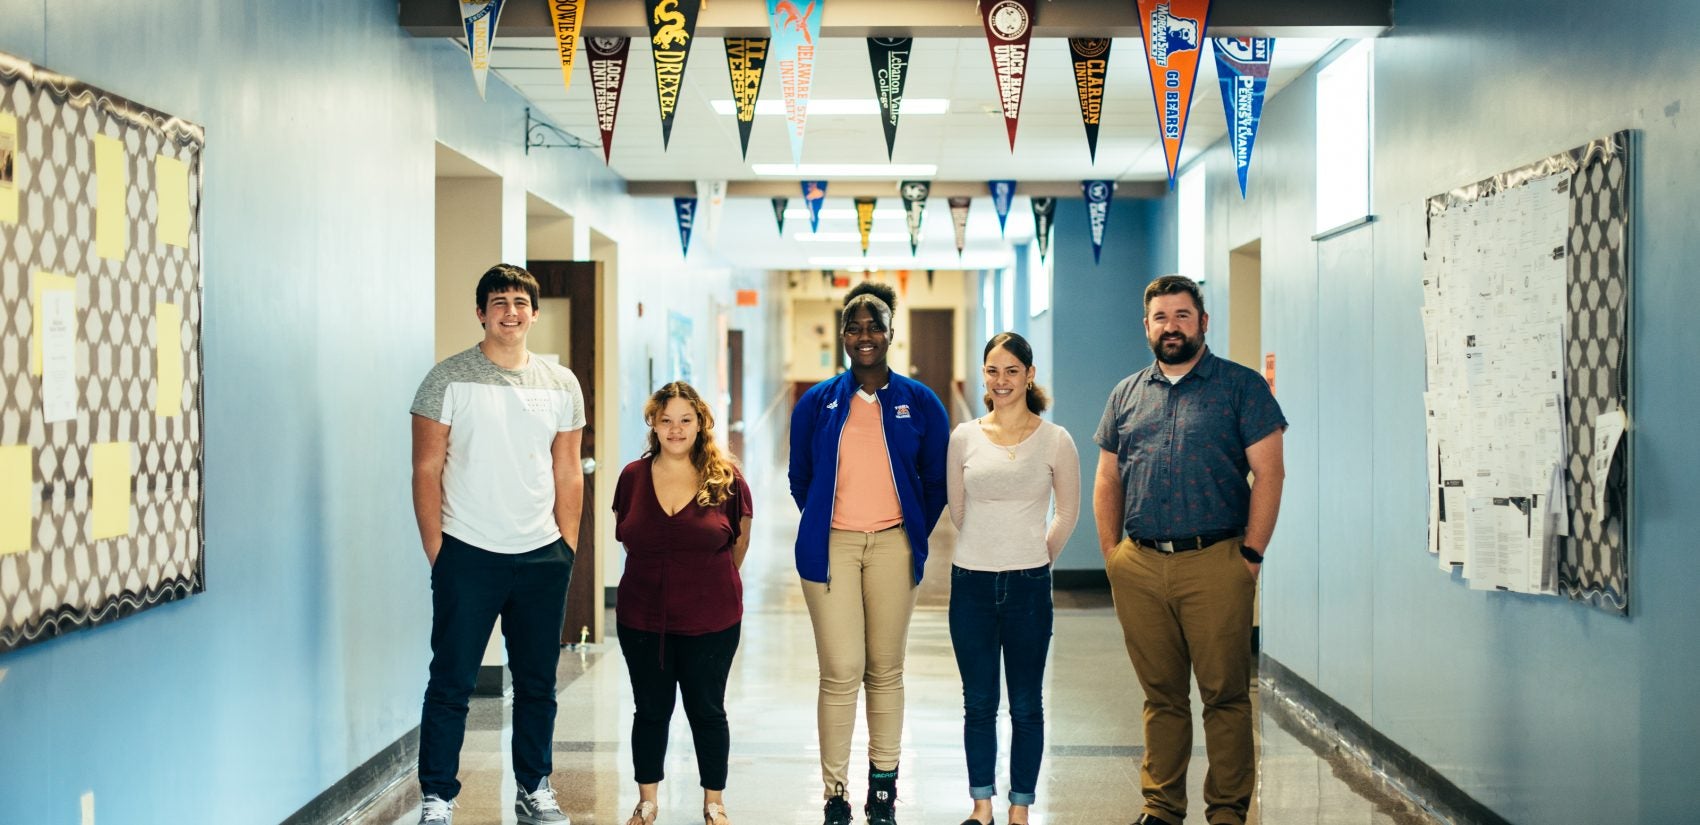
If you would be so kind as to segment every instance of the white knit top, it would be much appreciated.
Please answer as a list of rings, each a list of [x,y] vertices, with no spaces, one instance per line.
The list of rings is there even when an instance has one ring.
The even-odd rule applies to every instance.
[[[993,444],[976,419],[957,426],[950,437],[947,462],[947,485],[950,517],[961,533],[953,564],[966,569],[995,572],[1036,567],[1053,562],[1073,531],[1079,514],[1081,486],[1078,454],[1072,438],[1062,426],[1042,421],[1034,433],[1012,448]],[[1046,524],[1054,494],[1055,511]]]

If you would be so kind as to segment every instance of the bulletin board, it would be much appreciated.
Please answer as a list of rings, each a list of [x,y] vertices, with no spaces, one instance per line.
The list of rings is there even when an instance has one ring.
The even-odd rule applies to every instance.
[[[203,592],[200,201],[204,134],[200,126],[0,53],[0,654]]]
[[[1472,588],[1564,596],[1620,615],[1628,610],[1629,431],[1633,429],[1629,392],[1632,133],[1625,130],[1429,199],[1423,275],[1427,381],[1425,394],[1429,489],[1429,549],[1444,570],[1459,569]]]

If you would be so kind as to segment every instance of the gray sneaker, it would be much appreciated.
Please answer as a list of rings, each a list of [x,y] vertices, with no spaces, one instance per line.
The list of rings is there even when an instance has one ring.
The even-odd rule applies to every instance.
[[[561,810],[546,776],[533,791],[527,791],[523,788],[518,789],[515,807],[518,825],[570,825],[570,819]]]
[[[422,797],[420,825],[452,825],[452,809],[456,806],[452,800],[445,800],[435,794],[429,794]]]

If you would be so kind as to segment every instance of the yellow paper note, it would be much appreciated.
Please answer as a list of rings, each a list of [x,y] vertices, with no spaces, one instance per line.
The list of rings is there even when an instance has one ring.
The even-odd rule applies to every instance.
[[[93,444],[89,464],[92,476],[92,538],[96,540],[126,535],[130,532],[130,512],[132,479],[131,442],[107,442]]]
[[[43,318],[41,309],[43,292],[50,290],[64,290],[75,294],[76,284],[75,278],[38,270],[34,275],[32,290],[32,318],[31,335],[32,341],[30,370],[33,375],[42,375],[42,342]]]
[[[178,304],[161,302],[156,305],[155,321],[156,327],[156,394],[154,410],[157,415],[172,417],[180,415],[182,410],[183,356],[181,341],[182,312]]]
[[[96,226],[96,245],[99,258],[121,260],[125,258],[129,244],[129,221],[125,196],[128,186],[127,160],[122,140],[97,133],[94,138],[97,183]]]
[[[0,445],[0,555],[27,551],[31,548],[32,510],[31,503],[33,484],[31,465],[32,451],[28,445]]]
[[[158,202],[158,219],[156,234],[160,243],[184,248],[188,247],[190,217],[189,212],[188,167],[180,160],[164,156],[156,156],[155,171],[155,189]]]
[[[17,154],[17,121],[14,114],[0,112],[0,222],[17,223],[18,217],[20,163]]]

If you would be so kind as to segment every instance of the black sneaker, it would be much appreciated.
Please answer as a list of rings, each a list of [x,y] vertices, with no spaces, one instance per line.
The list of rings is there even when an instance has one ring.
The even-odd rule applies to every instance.
[[[850,825],[853,818],[851,806],[844,794],[844,790],[841,784],[836,788],[837,794],[826,801],[824,808],[824,825]]]

